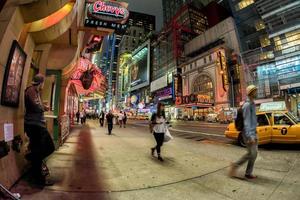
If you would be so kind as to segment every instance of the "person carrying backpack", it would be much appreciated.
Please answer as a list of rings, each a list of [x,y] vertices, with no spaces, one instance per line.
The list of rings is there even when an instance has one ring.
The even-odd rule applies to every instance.
[[[254,179],[258,176],[253,175],[253,171],[254,165],[257,155],[258,150],[257,135],[256,130],[257,124],[256,109],[254,101],[257,95],[257,86],[251,85],[246,88],[247,94],[247,99],[242,108],[238,111],[237,118],[235,121],[236,127],[239,131],[242,131],[242,136],[246,144],[247,152],[241,159],[231,165],[231,168],[229,174],[230,177],[236,177],[237,169],[244,163],[248,162],[247,168],[246,170],[245,177],[249,179]]]

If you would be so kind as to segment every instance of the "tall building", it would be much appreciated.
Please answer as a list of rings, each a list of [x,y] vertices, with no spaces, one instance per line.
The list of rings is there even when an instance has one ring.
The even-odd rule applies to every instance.
[[[242,60],[247,77],[246,80],[247,84],[253,83],[258,86],[258,97],[263,101],[285,100],[289,109],[299,116],[298,104],[300,101],[299,92],[300,94],[300,57],[299,55],[300,51],[299,47],[300,41],[300,2],[296,0],[241,0],[237,1],[229,0],[234,18],[238,29],[240,44],[242,52]]]
[[[199,8],[201,8],[213,0],[163,0],[162,2],[163,8],[163,12],[164,24],[165,24],[169,23],[176,14],[183,6],[187,4],[191,4],[196,7]]]
[[[117,104],[120,109],[125,107],[124,103],[130,95],[130,87],[129,78],[130,70],[128,67],[128,62],[130,62],[133,51],[148,38],[149,34],[155,31],[155,16],[142,13],[134,12],[130,12],[128,23],[128,28],[125,34],[123,35],[119,45],[118,58],[117,79],[116,98]]]
[[[117,34],[112,34],[104,37],[100,51],[94,54],[94,58],[92,60],[100,67],[102,71],[106,76],[108,84],[108,89],[106,92],[106,100],[108,108],[109,109],[113,108],[115,104],[115,98],[114,98],[116,90],[117,74],[117,62],[118,56],[119,46],[122,36]]]
[[[185,62],[186,58],[184,54],[184,45],[205,31],[208,26],[207,18],[200,9],[202,5],[200,1],[196,1],[200,4],[198,5],[189,1],[182,1],[181,3],[178,1],[163,1],[165,24],[162,30],[158,35],[156,40],[152,44],[153,50],[151,74],[152,80],[150,88],[152,98],[152,103],[156,104],[159,101],[163,101],[166,105],[166,112],[174,116],[175,110],[175,97],[178,95],[182,95],[182,91],[180,83],[182,79],[180,75],[181,71],[180,65]],[[174,7],[173,3],[180,3],[176,6],[182,5],[178,9]]]
[[[156,20],[155,16],[142,13],[136,12],[131,11],[129,16],[128,25],[130,27],[140,27],[145,29],[145,32],[150,32],[155,30]]]
[[[154,59],[153,64],[153,69],[152,76],[154,80],[159,78],[168,73],[177,73],[177,67],[183,62],[185,58],[183,54],[184,44],[203,32],[207,29],[208,25],[206,16],[197,8],[190,4],[184,4],[180,9],[172,18],[172,19],[162,30],[158,35],[157,40],[155,45],[154,43],[154,50],[153,54]],[[170,77],[171,81],[172,83],[172,77]]]

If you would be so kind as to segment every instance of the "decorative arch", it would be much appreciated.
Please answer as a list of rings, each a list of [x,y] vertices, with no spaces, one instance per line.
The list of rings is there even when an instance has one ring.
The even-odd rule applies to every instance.
[[[193,94],[209,96],[211,100],[212,99],[215,99],[215,93],[214,82],[210,75],[208,74],[201,74],[195,78],[192,83],[191,88],[191,93]]]

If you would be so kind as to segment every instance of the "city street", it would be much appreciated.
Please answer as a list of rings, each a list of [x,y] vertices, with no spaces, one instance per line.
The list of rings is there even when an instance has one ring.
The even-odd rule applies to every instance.
[[[91,199],[126,200],[141,199],[145,200],[156,199],[192,199],[210,199],[214,200],[233,199],[273,199],[283,200],[288,199],[300,199],[300,146],[270,145],[260,147],[254,173],[259,177],[255,180],[243,180],[244,167],[239,172],[240,178],[231,179],[227,175],[230,163],[236,160],[245,152],[244,148],[238,146],[233,142],[223,138],[222,131],[226,125],[210,124],[194,122],[174,122],[171,132],[174,136],[174,140],[164,144],[162,151],[164,162],[159,161],[150,155],[150,149],[154,144],[153,136],[149,132],[146,121],[133,121],[125,128],[114,127],[112,135],[107,135],[107,129],[99,127],[98,121],[89,120],[86,127],[74,129],[64,145],[49,158],[47,163],[52,173],[52,178],[55,182],[54,186],[41,188],[31,184],[27,174],[13,187],[12,191],[22,194],[22,200],[59,199]],[[219,134],[213,137],[209,134]]]

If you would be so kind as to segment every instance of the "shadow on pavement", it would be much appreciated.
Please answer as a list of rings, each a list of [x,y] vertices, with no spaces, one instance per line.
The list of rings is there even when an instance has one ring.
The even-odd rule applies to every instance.
[[[101,180],[103,180],[104,176],[101,172],[101,167],[99,162],[100,158],[96,151],[96,147],[94,146],[90,129],[88,126],[84,126],[81,130],[77,138],[77,142],[72,143],[75,145],[74,152],[68,153],[63,150],[59,150],[52,155],[49,160],[48,163],[51,173],[51,178],[54,182],[54,186],[46,187],[34,184],[31,173],[27,172],[13,188],[13,191],[16,191],[27,199],[41,199],[44,197],[47,199],[57,199],[57,193],[62,193],[59,195],[66,195],[66,198],[72,192],[74,196],[78,195],[83,197],[79,199],[89,199],[82,196],[88,197],[89,193],[99,193],[98,199],[104,200],[105,198],[101,194],[104,189],[104,185]],[[50,197],[53,193],[54,197]]]

